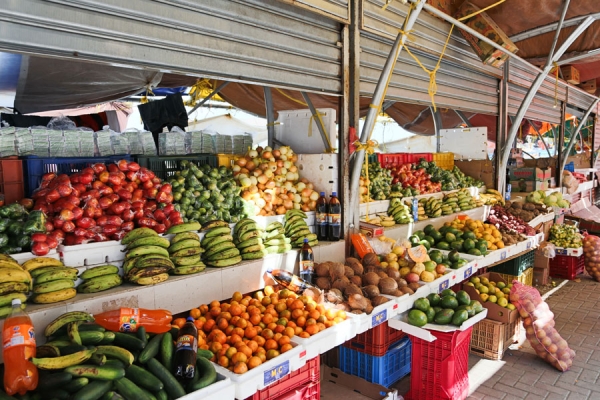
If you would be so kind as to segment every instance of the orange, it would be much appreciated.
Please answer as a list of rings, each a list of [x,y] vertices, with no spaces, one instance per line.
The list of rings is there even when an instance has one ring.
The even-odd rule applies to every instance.
[[[247,365],[250,370],[257,367],[262,364],[262,360],[258,357],[257,356],[253,356],[248,360]]]
[[[301,301],[303,300],[295,299],[297,300],[293,300],[293,301],[290,308],[293,310],[300,309],[304,309],[304,303]]]
[[[287,307],[285,303],[281,302],[274,306],[278,313],[284,312],[282,311],[287,310]]]
[[[199,319],[197,320],[195,320],[194,323],[195,327],[199,330],[202,330],[204,323],[204,321]]]
[[[250,339],[254,338],[257,334],[257,332],[256,328],[252,327],[248,327],[245,329],[245,333],[244,336],[249,339]]]
[[[269,297],[263,297],[261,301],[261,304],[265,306],[267,306],[271,304],[271,298]]]
[[[317,324],[310,324],[312,325],[307,325],[305,328],[305,332],[306,332],[310,335],[314,335],[319,332],[319,328]]]
[[[215,300],[213,301],[209,304],[209,307],[212,308],[220,307],[220,302]]]
[[[326,329],[326,325],[320,322],[318,322],[317,325],[319,327],[319,331],[322,331]]]
[[[253,298],[260,300],[262,300],[265,296],[263,292],[262,291],[258,291],[254,293]]]
[[[227,336],[229,336],[234,332],[232,331],[236,328],[232,325],[228,325],[225,330],[226,331],[224,331]]]
[[[229,312],[222,310],[224,311],[219,314],[218,318],[224,318],[228,321],[230,321],[232,318],[231,312],[230,314]]]
[[[196,319],[200,318],[201,314],[200,310],[198,308],[194,308],[190,310],[190,316],[195,319],[198,320]]]
[[[246,298],[245,298],[240,301],[240,304],[247,307],[249,305],[250,299]]]
[[[267,352],[273,349],[277,349],[279,345],[278,344],[275,340],[271,339],[267,339],[269,340],[266,340],[264,347],[267,351]]]
[[[229,358],[225,356],[221,356],[223,357],[219,357],[218,362],[219,365],[223,367],[228,368],[229,364]]]
[[[294,347],[289,343],[282,346],[281,345],[280,352],[283,353],[284,353],[292,349]]]
[[[256,336],[253,340],[257,343],[259,347],[264,345],[266,340],[267,339],[262,336]]]
[[[279,341],[279,339],[283,336],[282,333],[276,333],[273,337],[273,338],[275,341]]]
[[[267,325],[267,329],[274,330],[277,326],[278,325],[274,322],[272,323],[271,323]]]
[[[274,334],[272,330],[270,329],[265,329],[261,332],[261,336],[266,339],[268,339],[272,338]]]
[[[261,321],[262,317],[260,313],[259,314],[255,314],[250,316],[250,323],[253,325],[258,325]]]
[[[225,303],[221,305],[221,310],[225,312],[229,310],[230,306],[230,304],[226,303]]]
[[[232,301],[238,302],[242,300],[243,296],[240,292],[237,291],[233,293],[232,297]]]
[[[301,338],[309,338],[310,336],[310,334],[308,332],[304,331],[302,332],[297,335]]]
[[[300,327],[296,327],[295,330],[295,335],[299,335],[302,331],[303,333],[303,329]]]
[[[239,328],[244,329],[248,326],[248,322],[246,319],[240,318],[240,320],[239,318],[235,324],[235,326]]]
[[[249,320],[250,316],[248,312],[244,311],[240,316],[242,319]]]
[[[295,328],[297,326],[295,322],[293,321],[288,321],[287,325],[285,326],[288,328]]]
[[[311,311],[309,314],[310,317],[316,320],[320,318],[321,314],[318,311],[314,310],[315,311]]]
[[[213,343],[214,342],[217,342],[221,344],[225,344],[227,340],[227,336],[223,332],[218,330],[214,330],[212,333],[214,334],[212,338]]]
[[[233,368],[233,372],[237,374],[242,374],[248,371],[248,367],[245,362],[238,362],[237,364],[236,362]]]
[[[289,310],[290,309],[292,304],[293,304],[294,300],[294,299],[290,297],[286,299],[285,304],[286,302],[286,306]]]
[[[324,322],[328,321],[326,317],[323,315],[321,315],[317,320],[318,323],[326,323]]]
[[[263,289],[263,291],[266,295],[270,295],[275,293],[275,292],[272,286],[268,285]]]
[[[253,340],[249,340],[247,343],[247,346],[251,349],[252,353],[255,353],[257,350],[259,346],[257,342]],[[260,337],[259,335],[258,337]]]
[[[294,309],[291,314],[291,316],[293,319],[297,319],[303,316],[303,310],[301,309]]]
[[[230,359],[231,359],[232,356],[237,353],[237,349],[234,347],[229,347],[225,352],[225,356]]]
[[[229,325],[228,321],[224,318],[220,317],[217,321],[217,327],[222,330],[225,330]]]
[[[203,304],[198,307],[202,315],[203,315],[207,313],[209,309],[208,305],[204,304]]]
[[[279,314],[280,318],[284,318],[289,320],[291,317],[291,312],[288,310],[284,310]]]
[[[256,356],[260,359],[263,364],[266,360],[266,352],[258,352]]]
[[[295,331],[294,327],[289,327],[289,326],[284,330],[283,335],[289,338],[291,338],[295,335]]]
[[[184,318],[177,318],[172,321],[172,324],[178,326],[179,328],[183,327],[186,321],[186,319]]]
[[[231,356],[231,361],[234,365],[235,364],[239,362],[243,362],[245,363],[248,359],[247,355],[245,353],[241,352],[237,351],[239,352],[234,353],[232,357]]]
[[[278,324],[275,329],[274,332],[276,333],[280,333],[284,332],[285,328],[285,325],[282,325]]]
[[[267,360],[273,359],[274,358],[280,355],[280,352],[274,349],[272,349],[267,351],[266,356]]]
[[[291,343],[290,342],[290,337],[286,336],[282,336],[278,341],[279,346],[283,346],[283,345]]]
[[[211,342],[209,346],[209,350],[215,354],[219,352],[220,349],[221,351],[222,345],[222,344],[218,342]]]
[[[251,357],[253,352],[252,351],[247,345],[243,345],[245,346],[241,346],[238,348],[238,352],[240,352],[246,355],[247,358]]]
[[[229,312],[230,312],[232,316],[239,316],[243,311],[242,307],[238,304],[234,304],[229,308]]]
[[[317,323],[315,319],[311,318],[310,318],[308,319],[307,319],[306,323],[307,327],[309,325],[313,325]]]
[[[267,313],[262,317],[261,322],[267,325],[272,322],[273,322],[273,316],[271,314]]]
[[[240,342],[242,341],[242,337],[236,334],[232,334],[228,339],[228,342],[233,345],[235,345],[235,343]]]
[[[213,317],[217,317],[221,312],[221,308],[219,307],[215,307],[210,309],[209,314]]]
[[[302,327],[306,325],[306,318],[303,316],[296,318],[296,325],[300,327]]]
[[[286,326],[288,321],[288,320],[289,319],[281,317],[283,318],[278,319],[276,323],[277,325],[281,325]]]
[[[343,317],[338,316],[336,317],[335,317],[333,321],[335,323],[333,324],[338,324],[344,321],[345,319],[341,318]]]
[[[211,330],[215,327],[216,323],[214,319],[209,319],[204,323],[202,328],[204,332],[211,332]]]

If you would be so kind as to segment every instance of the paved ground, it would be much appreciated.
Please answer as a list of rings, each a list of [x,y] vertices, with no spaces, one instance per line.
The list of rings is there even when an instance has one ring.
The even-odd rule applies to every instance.
[[[580,282],[568,282],[546,300],[555,315],[556,329],[577,354],[571,370],[561,373],[538,357],[523,335],[521,339],[522,345],[513,345],[501,361],[486,360],[474,355],[470,356],[469,364],[470,370],[469,374],[471,394],[468,400],[483,399],[487,400],[536,399],[581,399],[600,400],[600,318],[600,284],[592,280],[587,276],[580,276]],[[406,377],[395,385],[401,395],[408,390],[410,377]]]

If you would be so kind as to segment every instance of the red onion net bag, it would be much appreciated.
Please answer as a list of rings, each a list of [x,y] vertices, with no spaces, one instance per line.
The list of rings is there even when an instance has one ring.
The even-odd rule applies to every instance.
[[[583,245],[585,268],[588,274],[596,281],[600,282],[600,237],[588,234],[584,234]]]
[[[538,356],[546,361],[560,371],[565,373],[571,366],[576,353],[569,348],[568,344],[555,329],[554,315],[550,310],[547,304],[541,297],[537,289],[520,283],[517,281],[513,281],[513,286],[510,292],[510,301],[517,309],[523,319],[523,323],[526,330],[526,336]]]

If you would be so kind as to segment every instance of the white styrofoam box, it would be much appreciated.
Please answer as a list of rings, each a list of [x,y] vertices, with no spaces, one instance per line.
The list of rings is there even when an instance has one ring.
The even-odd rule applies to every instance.
[[[102,292],[87,294],[82,294],[78,293],[76,297],[66,302],[66,312],[75,311],[84,311],[93,314],[95,314],[124,307],[153,309],[158,308],[162,308],[162,305],[155,303],[155,289],[160,285],[148,286],[123,285]],[[168,286],[166,282],[161,285]]]
[[[174,313],[186,312],[193,308],[197,307],[201,304],[208,304],[212,301],[231,297],[232,292],[223,293],[222,286],[222,270],[218,269],[208,268],[201,272],[196,274],[180,276],[170,276],[166,282],[155,286],[154,295],[154,302],[158,307],[169,310]],[[187,292],[186,296],[180,295]],[[202,287],[202,291],[197,289]]]
[[[578,248],[568,248],[556,247],[555,250],[557,255],[562,255],[578,257],[582,255],[583,255],[583,249],[582,247]]]
[[[10,254],[10,255],[14,260],[20,264],[22,264],[27,261],[37,257],[39,257],[30,252],[23,252],[25,253]],[[46,255],[42,257],[45,257],[55,259],[60,259],[60,255],[56,249],[55,249],[48,251],[50,252]]]
[[[265,229],[270,223],[275,222],[280,222],[283,226],[285,222],[285,215],[278,215],[274,216],[254,216],[249,218],[254,220],[260,228]],[[309,227],[314,226],[315,224],[315,212],[306,212],[307,217],[305,221]]]
[[[430,287],[430,293],[440,293],[442,290],[450,288],[455,282],[456,277],[459,276],[455,272],[455,270],[451,270],[453,271],[447,273],[441,277],[433,281],[426,284]]]
[[[306,352],[307,359],[311,359],[331,349],[340,345],[353,338],[356,334],[354,320],[348,319],[338,324],[330,327],[310,337],[305,339],[295,336],[292,340],[297,343],[302,345]]]
[[[109,264],[112,262],[125,260],[125,246],[118,241],[107,241],[105,242],[94,242],[86,244],[68,246],[60,245],[58,249],[61,259],[66,266],[79,266],[92,265]]]
[[[309,180],[313,185],[314,190],[318,192],[324,192],[328,198],[333,191],[339,193],[338,181],[339,179],[339,159],[338,154],[298,154],[298,160],[296,163],[300,176]]]
[[[383,213],[387,214],[387,211],[389,207],[389,200],[383,200],[379,201],[374,201],[367,203],[360,203],[360,216],[362,217],[367,215],[367,211],[370,216],[374,216],[374,214]]]
[[[390,298],[390,301],[382,304],[374,308],[368,316],[369,325],[369,329],[373,328],[392,318],[398,314],[399,305],[397,301],[393,297],[389,296],[384,296]]]
[[[231,379],[235,386],[235,399],[245,399],[251,396],[259,390],[261,390],[277,381],[290,373],[303,367],[308,359],[304,347],[292,341],[292,349],[278,356],[243,374],[236,374],[214,363],[217,372]]]
[[[313,154],[328,151],[318,128],[318,119],[314,117],[309,109],[304,109],[300,110],[279,110],[277,122],[275,125],[275,139],[279,142],[289,146],[298,154]],[[336,110],[329,108],[319,108],[317,110],[322,120],[331,145],[335,147],[337,143]]]
[[[316,223],[316,212],[312,211],[308,211],[310,212],[305,212],[305,213],[307,217],[305,220],[305,221],[309,227],[312,226],[314,226]]]
[[[488,159],[488,144],[487,127],[473,127],[469,128],[443,129],[439,131],[440,138],[439,139],[440,151],[445,152],[453,152],[455,160],[469,159],[480,160]]]
[[[231,379],[222,375],[222,374],[217,373],[217,381],[214,383],[202,389],[193,392],[179,398],[181,400],[235,400],[235,386]]]

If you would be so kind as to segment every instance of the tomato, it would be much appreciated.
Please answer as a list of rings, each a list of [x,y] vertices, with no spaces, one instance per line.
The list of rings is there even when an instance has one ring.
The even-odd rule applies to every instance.
[[[34,242],[32,246],[31,245],[32,251],[32,253],[37,256],[44,256],[48,254],[50,249],[48,245],[49,244],[47,244],[43,242]]]
[[[120,228],[120,224],[119,226],[115,225],[108,224],[104,226],[103,226],[101,232],[108,236],[109,236],[116,233]]]
[[[98,180],[103,183],[107,184],[109,179],[110,173],[107,171],[103,171],[105,172],[101,172],[98,176]]]
[[[83,228],[81,228],[77,227],[74,231],[75,236],[82,237],[87,237],[88,231],[87,229]]]
[[[56,173],[50,172],[52,173],[47,173],[42,176],[42,182],[48,182],[52,180],[57,177]]]
[[[25,209],[30,210],[32,209],[34,204],[33,199],[28,198],[24,198],[20,200],[19,199],[19,204],[21,204]]]
[[[96,226],[96,221],[92,218],[88,217],[84,217],[75,221],[77,227],[85,229],[92,228]]]
[[[79,183],[80,182],[79,177],[80,179],[80,173],[75,173],[71,175],[70,175],[69,179],[70,179],[71,184]]]
[[[109,208],[113,203],[113,200],[107,197],[101,197],[99,200],[99,205],[100,209],[105,210]]]
[[[166,215],[164,211],[160,209],[158,209],[154,211],[153,216],[158,222],[161,222],[165,220],[166,219]]]
[[[130,171],[136,172],[140,170],[140,165],[138,163],[134,162],[129,162],[128,165],[129,172]]]
[[[164,192],[158,192],[158,193],[156,196],[156,201],[159,203],[168,203],[169,196],[171,196],[168,193]]]
[[[119,216],[115,215],[109,215],[107,218],[107,224],[110,225],[120,226],[123,222],[123,221]]]
[[[45,197],[45,198],[48,203],[52,203],[56,201],[61,198],[60,194],[57,189],[52,189]]]
[[[100,188],[99,187],[99,192],[101,196],[106,196],[114,193],[114,190],[110,187],[105,185]]]
[[[34,210],[38,210],[43,212],[46,214],[48,214],[49,210],[48,204],[46,203],[36,203],[35,207],[34,205]]]
[[[46,220],[45,225],[45,231],[48,232],[52,232],[54,230],[54,226],[51,221]]]
[[[139,226],[146,227],[152,227],[156,226],[157,223],[156,220],[152,219],[153,218],[144,217],[137,220]]]
[[[103,215],[103,216],[100,217],[96,219],[96,224],[99,226],[103,226],[107,224],[108,224],[108,216]]]
[[[113,163],[107,165],[107,171],[110,172],[118,172],[119,170],[117,164]]]
[[[154,187],[146,189],[145,189],[144,193],[147,199],[154,199],[156,198],[158,193],[158,189]]]
[[[82,201],[86,202],[91,199],[98,199],[100,196],[99,190],[93,189],[82,193],[81,196],[80,195]]]
[[[124,230],[120,230],[115,233],[111,235],[110,234],[110,239],[114,240],[119,241],[124,237],[127,232],[123,231]]]
[[[124,202],[116,202],[111,205],[108,210],[112,213],[116,215],[120,215],[124,212],[126,207],[126,203]]]
[[[121,218],[125,221],[133,221],[135,217],[135,211],[134,211],[131,209],[125,209],[121,215]]]
[[[153,188],[154,187],[154,183],[150,180],[148,180],[142,183],[142,188],[147,189]]]
[[[62,242],[64,240],[65,236],[65,232],[61,230],[54,230],[48,236],[50,237],[54,237],[58,242]]]
[[[154,228],[153,226],[154,231],[155,231],[160,234],[165,232],[167,229],[165,224],[157,224]]]
[[[119,201],[119,197],[116,193],[112,193],[105,196],[107,197],[114,203]]]
[[[109,239],[105,234],[101,233],[97,233],[91,238],[96,242],[101,242],[108,241]]]
[[[128,222],[124,222],[121,226],[121,228],[124,232],[128,232],[134,229],[135,227],[135,225],[133,221],[126,221]]]
[[[73,232],[76,228],[75,224],[71,221],[65,221],[63,226],[62,229],[63,231],[68,233]]]
[[[81,175],[79,179],[79,183],[86,185],[91,184],[94,179],[94,177],[93,173],[91,174],[87,174],[81,174]]]
[[[119,169],[119,170],[124,171],[129,171],[128,165],[128,161],[124,159],[118,161],[117,165]]]
[[[56,249],[59,243],[57,239],[53,236],[48,236],[46,242],[50,249]]]
[[[121,200],[131,200],[133,196],[132,193],[132,191],[129,191],[125,189],[121,189],[117,191],[117,194]]]
[[[34,200],[40,199],[41,198],[45,198],[45,196],[49,193],[49,189],[45,188],[43,189],[39,189],[34,192],[32,196]]]
[[[151,175],[149,170],[147,168],[143,167],[141,167],[138,172],[138,178],[140,181],[145,183],[145,182],[149,181],[154,177],[153,174]]]
[[[119,186],[122,184],[123,180],[120,175],[114,172],[109,173],[108,182],[111,185],[116,186],[118,185]]]
[[[157,205],[156,201],[150,200],[151,201],[147,201],[144,207],[152,212],[157,209]]]
[[[35,234],[31,235],[31,240],[34,242],[46,242],[47,240],[47,235],[44,233],[33,233]]]
[[[77,184],[72,185],[73,189],[72,195],[76,197],[78,197],[83,193],[87,191],[86,185],[85,185],[81,183],[77,183]]]
[[[167,204],[163,209],[163,213],[164,211],[165,215],[169,216],[171,212],[173,212],[175,209],[173,204]]]
[[[91,165],[92,170],[93,168],[94,173],[98,175],[99,174],[105,171],[106,171],[106,165],[102,163],[98,163]]]
[[[105,184],[99,180],[96,180],[92,182],[92,188],[98,190],[103,187],[105,186]]]

